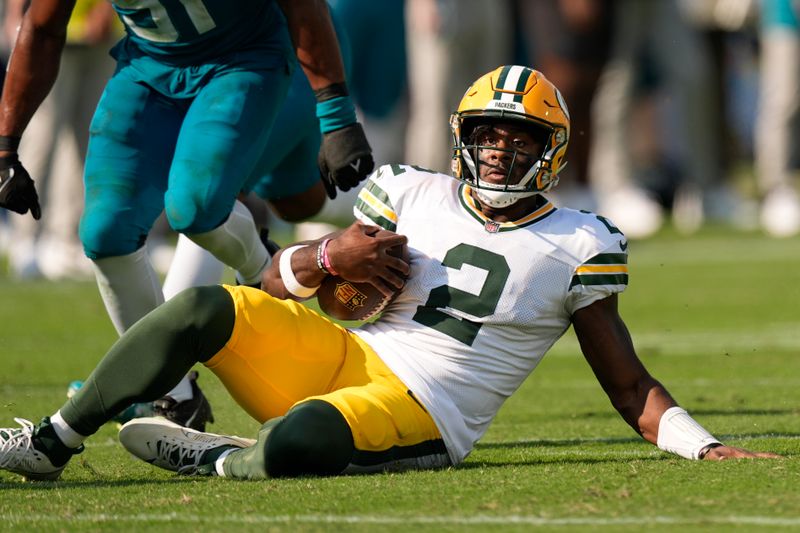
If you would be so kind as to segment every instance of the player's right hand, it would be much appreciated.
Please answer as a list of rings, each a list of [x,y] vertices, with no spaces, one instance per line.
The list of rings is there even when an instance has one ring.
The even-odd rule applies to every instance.
[[[718,460],[735,459],[768,458],[774,459],[783,458],[780,455],[768,452],[755,452],[741,448],[723,445],[712,448],[703,456],[703,460]]]
[[[407,237],[375,226],[356,221],[330,242],[328,248],[332,264],[338,275],[349,281],[370,283],[389,296],[398,288],[402,288],[411,267],[402,259],[390,254],[389,249],[407,244]]]
[[[318,160],[322,180],[329,198],[334,199],[337,194],[337,188],[343,191],[347,191],[356,186],[370,175],[375,167],[371,149],[363,129],[360,123],[356,122],[340,129],[323,134]]]
[[[12,154],[0,157],[0,206],[23,215],[30,211],[34,219],[39,220],[42,215],[34,182],[19,160],[17,154]]]

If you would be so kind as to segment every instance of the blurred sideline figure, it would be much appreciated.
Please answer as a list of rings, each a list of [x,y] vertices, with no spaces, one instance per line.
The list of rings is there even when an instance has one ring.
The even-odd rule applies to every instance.
[[[591,107],[602,71],[608,59],[613,33],[614,12],[612,0],[555,0],[542,2],[538,0],[521,0],[519,4],[521,38],[525,43],[529,62],[537,66],[561,91],[566,101],[570,103],[571,132],[569,165],[562,173],[563,183],[553,195],[555,204],[581,209],[596,210],[597,206],[591,187],[589,169],[590,146],[594,131]]]
[[[406,161],[428,169],[450,173],[451,160],[449,148],[453,142],[446,122],[439,120],[456,107],[464,91],[477,76],[495,66],[509,61],[513,51],[513,31],[511,3],[506,0],[407,0],[407,30],[410,101]]]
[[[646,47],[658,69],[663,75],[676,112],[680,114],[678,134],[686,149],[686,186],[705,192],[719,180],[719,169],[714,157],[718,153],[713,104],[708,54],[697,35],[689,26],[679,10],[676,0],[618,0],[615,4],[614,35],[611,56],[603,72],[593,104],[594,128],[590,158],[591,181],[598,199],[599,213],[613,219],[630,238],[643,238],[651,235],[661,227],[664,217],[661,204],[635,180],[631,160],[631,130],[629,120],[632,111],[636,61]]]
[[[689,23],[698,33],[710,55],[710,72],[713,109],[707,114],[714,122],[713,127],[717,141],[714,146],[717,151],[712,157],[718,171],[716,181],[710,181],[705,188],[686,186],[680,188],[674,200],[673,222],[679,231],[690,234],[705,221],[723,223],[738,228],[754,228],[756,224],[756,203],[740,194],[731,179],[739,161],[752,163],[753,129],[757,114],[756,53],[754,49],[756,30],[754,23],[759,0],[680,0],[679,7]],[[683,159],[691,156],[691,150],[684,150]]]
[[[760,68],[760,80],[755,150],[756,173],[760,192],[763,196],[760,218],[763,229],[770,235],[778,237],[788,237],[800,233],[800,197],[797,190],[796,161],[798,146],[796,134],[800,94],[800,2],[793,0],[761,0],[760,43],[761,47]]]

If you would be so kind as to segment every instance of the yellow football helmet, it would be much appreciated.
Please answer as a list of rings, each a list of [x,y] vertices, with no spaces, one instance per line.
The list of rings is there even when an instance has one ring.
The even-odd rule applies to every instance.
[[[452,170],[455,177],[467,183],[475,189],[482,201],[494,207],[505,207],[524,197],[547,191],[558,183],[558,174],[566,164],[565,157],[569,136],[570,124],[569,112],[560,92],[541,72],[524,66],[506,65],[482,76],[470,86],[463,97],[457,110],[451,117],[450,122],[454,143]],[[476,126],[498,122],[520,122],[542,139],[545,149],[538,158],[534,157],[529,168],[520,181],[515,184],[508,183],[511,173],[511,168],[505,184],[491,184],[480,179],[478,152],[479,146],[474,140],[472,134]],[[514,163],[531,161],[531,157],[518,157],[518,153],[513,151]]]

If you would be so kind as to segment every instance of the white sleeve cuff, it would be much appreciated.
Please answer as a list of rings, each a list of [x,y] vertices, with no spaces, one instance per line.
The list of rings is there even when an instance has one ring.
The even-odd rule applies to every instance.
[[[296,245],[284,250],[281,255],[279,265],[279,269],[282,281],[288,292],[299,298],[307,298],[313,296],[319,288],[319,285],[315,287],[307,287],[301,284],[296,278],[291,265],[291,256],[298,250],[305,247],[304,245]]]
[[[689,415],[685,409],[675,406],[666,410],[661,417],[658,430],[657,445],[661,450],[672,453],[688,459],[697,460],[702,449],[711,444],[722,444]]]

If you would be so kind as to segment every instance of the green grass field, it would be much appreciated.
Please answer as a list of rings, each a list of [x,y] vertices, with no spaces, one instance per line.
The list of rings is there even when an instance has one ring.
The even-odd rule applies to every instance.
[[[509,530],[571,530],[738,531],[800,529],[800,239],[776,241],[755,234],[709,229],[689,239],[665,233],[649,241],[630,244],[631,285],[621,299],[622,310],[643,361],[695,418],[728,444],[785,454],[785,459],[710,463],[688,461],[663,453],[637,437],[611,407],[580,354],[570,331],[503,409],[483,441],[461,467],[441,471],[336,478],[233,482],[222,479],[179,478],[131,458],[117,442],[115,426],[107,424],[55,483],[25,483],[17,476],[0,472],[0,530],[61,531],[240,531]],[[85,377],[116,337],[93,283],[17,283],[0,279],[0,351],[0,426],[11,426],[15,416],[36,420],[60,407],[69,380]],[[200,380],[218,415],[213,431],[253,436],[258,426],[234,405],[212,375],[203,369]]]

